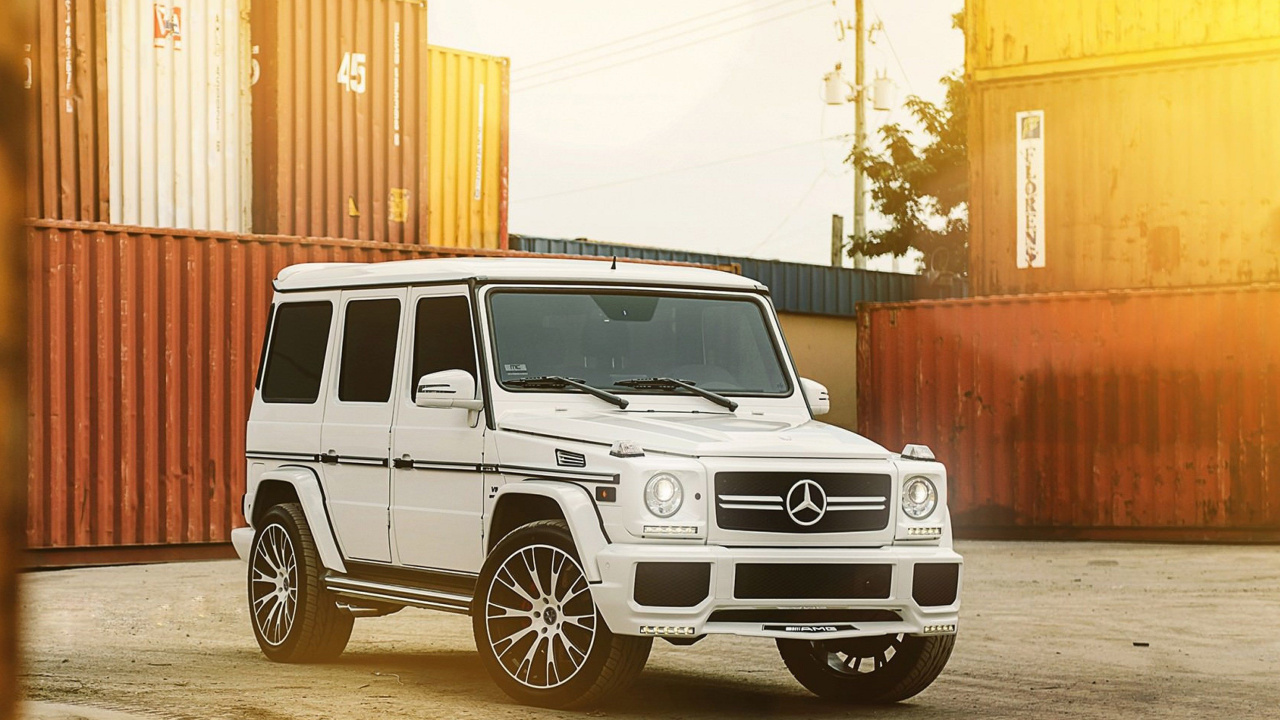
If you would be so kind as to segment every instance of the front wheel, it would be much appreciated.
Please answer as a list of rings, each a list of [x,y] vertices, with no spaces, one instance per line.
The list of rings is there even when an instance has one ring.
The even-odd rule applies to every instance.
[[[647,660],[653,638],[614,635],[605,624],[592,599],[589,585],[567,525],[559,520],[530,523],[512,532],[497,545],[482,567],[472,608],[474,636],[484,667],[501,689],[520,703],[551,708],[584,707],[622,689],[638,675]]]
[[[955,635],[921,637],[900,634],[892,635],[812,642],[800,640],[777,639],[778,649],[789,671],[805,688],[825,699],[854,704],[883,704],[901,701],[920,693],[936,679],[948,661],[955,643]]]

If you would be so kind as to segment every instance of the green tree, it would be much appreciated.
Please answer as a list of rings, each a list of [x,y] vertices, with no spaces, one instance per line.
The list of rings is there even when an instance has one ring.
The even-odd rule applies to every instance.
[[[922,143],[915,142],[912,132],[897,123],[883,125],[879,130],[882,150],[853,151],[847,160],[864,171],[870,183],[871,206],[890,222],[884,229],[869,231],[865,237],[851,236],[847,252],[852,256],[904,255],[913,248],[924,255],[925,271],[962,276],[967,273],[968,241],[967,89],[963,77],[957,73],[940,80],[946,89],[945,103],[940,107],[917,96],[907,98],[905,107],[919,126]]]

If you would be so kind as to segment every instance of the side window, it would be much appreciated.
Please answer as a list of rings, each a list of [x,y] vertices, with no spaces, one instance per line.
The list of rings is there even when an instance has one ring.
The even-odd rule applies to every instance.
[[[470,306],[466,297],[462,296],[422,297],[416,305],[413,366],[410,381],[410,392],[415,395],[417,381],[424,375],[434,372],[456,369],[468,371],[479,382]]]
[[[318,398],[329,335],[333,304],[327,302],[298,302],[280,304],[275,315],[261,388],[263,402],[313,404]]]
[[[397,340],[399,330],[401,304],[399,299],[353,300],[347,304],[343,333],[338,399],[345,402],[385,402],[389,400],[392,386]]]

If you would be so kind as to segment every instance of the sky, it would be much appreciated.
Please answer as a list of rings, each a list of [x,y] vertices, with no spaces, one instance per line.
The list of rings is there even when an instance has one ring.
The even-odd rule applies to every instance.
[[[832,214],[844,215],[846,233],[852,229],[853,179],[847,163],[854,116],[852,105],[828,106],[822,100],[822,77],[841,61],[852,80],[854,51],[851,29],[842,43],[837,20],[853,23],[854,0],[650,0],[624,3],[587,0],[435,0],[428,4],[430,43],[508,57],[512,63],[509,227],[513,233],[594,240],[820,264],[829,264]],[[882,123],[908,119],[901,101],[914,94],[939,103],[944,95],[938,79],[963,65],[963,36],[951,27],[951,15],[962,8],[962,0],[864,0],[868,25],[880,20],[867,51],[867,76],[887,75],[895,85],[892,111],[867,111],[869,134]],[[893,262],[882,258],[868,264],[872,269],[892,270]],[[900,269],[914,272],[914,263],[902,262]],[[867,222],[873,229],[881,220],[873,214]]]

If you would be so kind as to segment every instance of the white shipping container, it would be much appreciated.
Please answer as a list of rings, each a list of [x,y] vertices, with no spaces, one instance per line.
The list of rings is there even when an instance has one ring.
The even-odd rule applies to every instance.
[[[250,229],[252,202],[249,22],[249,0],[106,0],[109,127],[110,222],[118,224],[244,232]]]

